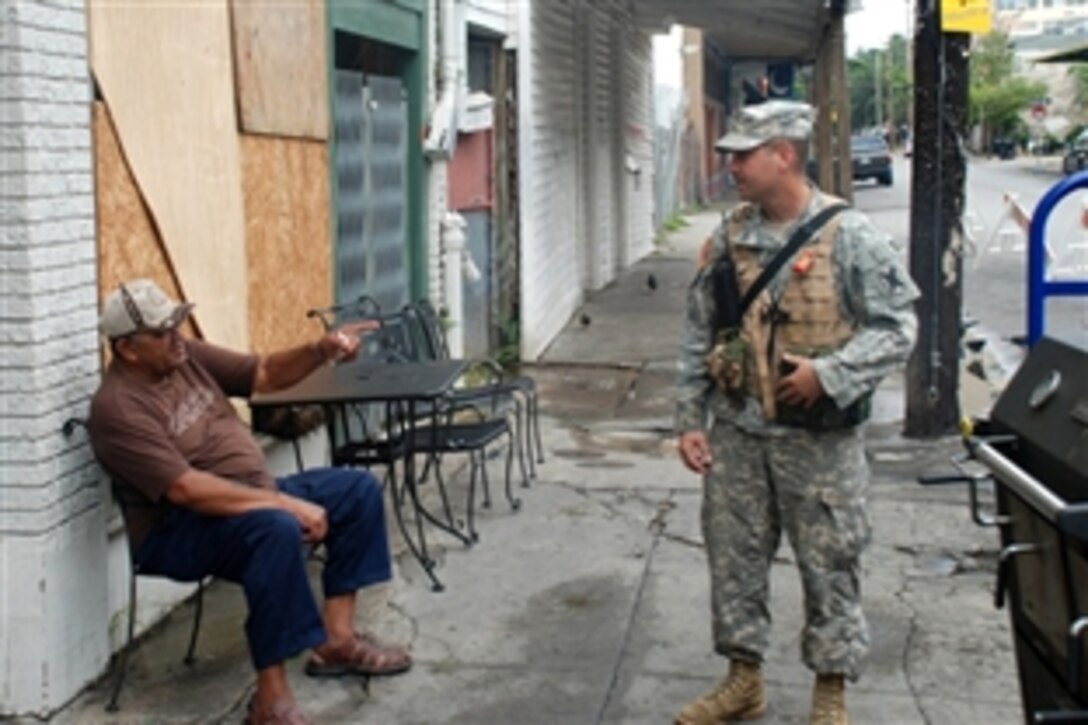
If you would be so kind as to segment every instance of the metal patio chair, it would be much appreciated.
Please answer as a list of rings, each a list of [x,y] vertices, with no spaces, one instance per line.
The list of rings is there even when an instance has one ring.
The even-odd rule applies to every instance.
[[[526,453],[529,462],[528,478],[536,478],[535,463],[545,463],[539,424],[539,410],[536,381],[528,375],[508,376],[496,361],[490,359],[474,360],[474,369],[488,371],[489,382],[477,388],[460,389],[457,394],[467,401],[473,399],[475,392],[489,387],[491,392],[512,397],[515,403],[516,421],[519,445]],[[428,353],[434,359],[447,359],[450,355],[444,327],[437,311],[429,301],[421,300],[410,307],[420,320],[424,342]]]
[[[126,530],[125,537],[125,546],[129,553],[130,570],[129,585],[129,601],[125,643],[116,654],[116,677],[105,711],[113,713],[120,710],[119,698],[125,683],[130,655],[135,645],[135,635],[137,604],[137,581],[140,576],[161,576],[143,574],[135,561]],[[183,661],[187,666],[193,666],[196,661],[195,652],[202,619],[205,583],[202,579],[196,583],[196,589],[193,595],[194,607],[194,616],[188,644]],[[127,528],[127,512],[129,508],[148,504],[128,497],[111,476],[111,492],[120,509]],[[71,438],[77,428],[87,429],[87,420],[73,417],[63,423],[62,431],[66,438]]]
[[[483,487],[483,507],[491,506],[490,484],[486,466],[487,449],[505,436],[508,444],[504,491],[512,509],[517,510],[522,502],[513,495],[511,483],[513,453],[518,450],[523,483],[527,486],[527,475],[518,437],[503,409],[502,400],[512,397],[509,388],[485,385],[476,388],[456,389],[437,401],[415,405],[415,419],[409,423],[391,414],[385,422],[382,435],[366,435],[367,430],[374,431],[380,428],[356,412],[355,418],[361,420],[353,429],[347,406],[341,407],[332,434],[333,465],[387,465],[387,482],[397,487],[396,460],[402,459],[408,449],[425,457],[424,469],[413,485],[424,484],[429,472],[433,471],[445,518],[444,527],[452,531],[461,529],[465,522],[455,519],[440,464],[443,456],[462,453],[468,455],[470,468],[466,517],[470,540],[479,540],[475,525],[475,497],[478,481]],[[362,318],[378,319],[382,325],[363,337],[360,356],[363,360],[391,364],[439,359],[433,353],[426,323],[413,305],[396,312],[383,315],[373,299],[365,297],[332,306],[309,316],[320,316],[326,329]],[[403,499],[396,495],[394,503],[402,505]]]

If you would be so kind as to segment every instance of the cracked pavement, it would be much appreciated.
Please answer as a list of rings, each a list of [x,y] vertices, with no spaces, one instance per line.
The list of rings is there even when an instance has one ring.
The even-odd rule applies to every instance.
[[[643,261],[585,303],[592,324],[572,323],[530,373],[539,381],[546,460],[530,488],[515,490],[524,506],[512,512],[501,493],[502,458],[491,460],[493,505],[476,516],[481,539],[471,549],[431,529],[428,536],[446,592],[433,593],[417,564],[398,546],[396,581],[366,594],[359,624],[393,640],[411,643],[417,665],[407,676],[372,681],[368,695],[356,680],[316,681],[303,677],[301,656],[289,665],[300,705],[318,722],[507,724],[669,723],[677,710],[721,678],[725,665],[711,650],[708,581],[699,522],[700,481],[681,468],[671,436],[673,362],[694,249],[717,218],[705,213],[671,238],[671,246]],[[898,437],[903,381],[890,379],[880,391],[869,433],[873,480],[870,496],[875,538],[864,560],[863,592],[874,641],[865,674],[847,693],[852,722],[901,725],[1022,722],[1008,615],[992,604],[997,536],[969,521],[966,489],[952,486],[922,488],[914,479],[922,473],[946,470],[948,459],[959,452],[958,440],[908,441]],[[236,587],[215,585],[211,592],[196,666],[190,670],[179,663],[191,618],[185,606],[137,649],[119,722],[239,722],[253,681],[240,632],[245,610]],[[770,707],[765,723],[807,723],[812,677],[800,662],[801,588],[788,544],[783,543],[772,568],[773,635],[766,667]],[[57,723],[106,723],[102,687],[91,690],[58,716]],[[465,475],[447,480],[456,510],[464,517]],[[659,281],[654,292],[644,282],[651,272]]]

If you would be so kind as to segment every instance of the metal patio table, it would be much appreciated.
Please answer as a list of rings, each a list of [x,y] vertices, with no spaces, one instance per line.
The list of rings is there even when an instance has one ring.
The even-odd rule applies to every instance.
[[[422,505],[417,488],[414,445],[418,413],[421,409],[437,417],[437,403],[453,386],[469,364],[466,360],[381,363],[370,361],[351,362],[321,367],[291,388],[271,393],[255,394],[248,402],[253,409],[319,405],[325,410],[330,445],[334,456],[338,447],[350,441],[337,441],[337,410],[352,404],[384,404],[387,421],[399,421],[401,429],[401,444],[404,466],[404,486],[415,510],[418,542],[414,541],[403,518],[401,496],[394,475],[390,484],[396,520],[408,547],[426,572],[436,592],[444,588],[434,571],[435,561],[429,556],[423,525],[424,518],[468,546],[472,542],[449,521],[442,522]],[[394,465],[396,456],[390,455],[389,465]],[[435,420],[430,429],[437,434],[437,426]]]

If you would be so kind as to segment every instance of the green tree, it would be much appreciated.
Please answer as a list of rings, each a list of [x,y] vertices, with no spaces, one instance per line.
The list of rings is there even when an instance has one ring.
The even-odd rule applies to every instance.
[[[886,48],[878,49],[868,49],[857,52],[848,62],[848,83],[850,98],[852,126],[856,129],[871,127],[883,122],[898,126],[908,122],[909,97],[912,91],[907,66],[907,41],[902,35],[895,35],[890,38]]]
[[[983,148],[988,147],[990,140],[996,137],[1023,136],[1023,122],[1021,116],[1033,100],[1045,97],[1046,87],[1042,82],[1030,81],[1014,74],[1014,53],[1007,34],[996,31],[975,40],[971,53],[970,66],[970,124],[981,126]]]
[[[880,51],[867,50],[859,53],[849,60],[847,69],[848,77],[847,81],[850,93],[851,123],[855,130],[861,129],[875,125],[877,117],[876,102],[877,64],[876,53]]]
[[[885,117],[890,119],[897,125],[906,125],[910,124],[909,111],[913,94],[912,71],[908,66],[909,54],[909,43],[904,36],[896,34],[889,39],[885,57],[887,61],[884,79],[885,85],[885,92],[883,96],[886,107]]]
[[[1014,67],[1014,53],[1007,34],[999,31],[994,31],[989,34],[976,38],[971,51],[970,66],[972,83],[987,84],[998,84],[1013,73]]]
[[[1070,66],[1067,72],[1072,79],[1074,92],[1073,94],[1072,105],[1082,114],[1088,115],[1088,64],[1077,63]]]

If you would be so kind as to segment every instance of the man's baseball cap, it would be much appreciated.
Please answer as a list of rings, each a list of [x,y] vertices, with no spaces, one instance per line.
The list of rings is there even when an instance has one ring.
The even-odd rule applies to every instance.
[[[193,306],[189,303],[180,303],[172,299],[154,282],[148,279],[137,279],[122,284],[107,297],[103,305],[99,326],[101,333],[108,338],[113,339],[141,332],[160,332],[173,329],[185,320]]]
[[[779,138],[802,141],[809,141],[813,130],[815,111],[811,105],[802,102],[785,100],[771,100],[761,104],[744,107],[733,116],[730,131],[715,143],[715,147],[719,152],[747,151],[758,147],[773,139]]]

